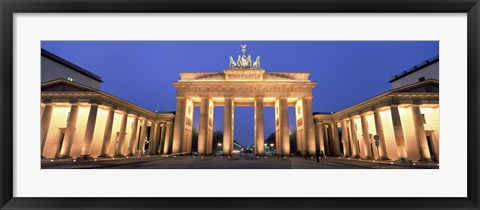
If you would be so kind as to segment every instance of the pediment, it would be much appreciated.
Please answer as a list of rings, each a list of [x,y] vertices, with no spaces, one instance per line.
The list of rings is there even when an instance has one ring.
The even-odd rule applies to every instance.
[[[430,80],[431,81],[427,81],[404,87],[400,88],[393,92],[439,92],[439,85],[438,81]]]
[[[55,80],[43,83],[41,89],[42,92],[49,92],[47,91],[56,92],[94,92],[97,90],[96,89],[82,85],[81,85],[77,83],[71,82],[61,79],[62,80]]]

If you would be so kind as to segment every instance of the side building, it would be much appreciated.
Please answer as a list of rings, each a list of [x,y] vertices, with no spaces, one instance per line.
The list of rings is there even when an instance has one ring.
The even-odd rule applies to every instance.
[[[101,79],[100,77],[42,49],[42,64],[41,68],[42,74],[41,97],[41,156],[47,158],[68,158],[89,159],[97,157],[118,157],[151,154],[164,154],[171,153],[174,117],[174,113],[159,113],[151,111],[99,90]]]
[[[347,157],[363,159],[374,159],[391,160],[404,162],[415,161],[439,161],[439,82],[438,78],[439,72],[439,58],[437,56],[393,77],[389,82],[392,84],[393,89],[357,104],[335,113],[320,113],[314,114],[316,133],[316,142],[318,142],[319,148],[325,155]],[[374,134],[380,136],[378,150],[373,139]],[[341,132],[342,138],[338,137]]]

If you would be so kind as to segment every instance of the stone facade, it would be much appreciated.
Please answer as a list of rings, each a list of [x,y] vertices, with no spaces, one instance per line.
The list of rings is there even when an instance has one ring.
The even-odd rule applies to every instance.
[[[70,158],[89,159],[97,157],[118,157],[151,154],[162,154],[170,152],[167,147],[171,144],[171,135],[174,117],[174,113],[155,113],[91,87],[62,79],[58,79],[42,84],[41,123],[41,153],[44,158]]]
[[[392,90],[335,113],[315,114],[316,131],[320,150],[326,155],[368,159],[377,159],[403,161],[438,161],[439,155],[439,95],[438,90],[439,84],[437,80],[427,80]],[[377,134],[380,138],[378,149],[372,139]],[[342,140],[338,138],[340,126]]]
[[[186,148],[182,145],[191,145],[191,135],[189,122],[193,121],[193,106],[200,106],[199,138],[198,153],[208,155],[212,153],[211,148],[213,148],[210,132],[212,132],[213,116],[213,106],[224,106],[224,125],[223,152],[227,155],[231,155],[233,150],[234,122],[234,106],[254,106],[255,120],[254,124],[255,134],[254,142],[256,155],[264,155],[264,115],[263,110],[266,105],[275,107],[276,130],[277,138],[276,146],[278,155],[288,156],[291,154],[289,137],[288,116],[288,106],[297,107],[299,119],[303,122],[297,125],[299,133],[297,135],[304,146],[301,150],[302,154],[315,154],[315,136],[312,112],[312,90],[316,84],[308,79],[309,73],[290,73],[278,72],[266,73],[264,69],[225,69],[223,73],[180,73],[180,80],[173,83],[177,91],[177,106],[173,140],[173,153],[182,153],[189,152],[191,148]]]

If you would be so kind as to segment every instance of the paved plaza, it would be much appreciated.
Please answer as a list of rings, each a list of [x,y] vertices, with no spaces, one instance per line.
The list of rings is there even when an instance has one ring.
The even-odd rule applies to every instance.
[[[234,156],[230,157],[224,156],[207,156],[203,157],[199,156],[145,156],[143,157],[117,158],[106,158],[87,161],[79,161],[72,159],[57,160],[49,159],[42,159],[42,169],[378,169],[381,167],[383,169],[439,169],[439,164],[432,162],[424,162],[398,163],[390,161],[382,161],[380,165],[378,161],[340,158],[323,158],[318,163],[315,159],[298,157],[288,157],[284,158],[275,156],[262,156],[257,158],[253,156]]]

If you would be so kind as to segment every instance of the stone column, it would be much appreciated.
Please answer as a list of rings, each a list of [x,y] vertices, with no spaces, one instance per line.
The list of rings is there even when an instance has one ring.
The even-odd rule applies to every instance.
[[[313,121],[312,100],[312,96],[305,96],[302,101],[303,101],[303,106],[304,124],[305,138],[305,142],[307,145],[307,150],[308,154],[314,156],[316,152],[315,145],[315,134]]]
[[[74,135],[76,128],[76,124],[78,116],[78,111],[79,107],[77,102],[76,101],[72,101],[68,120],[66,129],[65,130],[64,138],[62,147],[58,158],[64,159],[62,158],[71,158],[70,154],[71,146],[73,141]]]
[[[336,156],[340,156],[340,152],[339,137],[337,124],[336,122],[332,122],[331,127],[332,131],[333,155]]]
[[[431,158],[429,149],[426,137],[424,126],[424,118],[423,118],[418,104],[414,104],[411,109],[412,109],[412,114],[414,125],[415,130],[418,142],[420,146],[420,151],[421,160],[424,161],[429,161],[433,160]]]
[[[396,146],[397,146],[398,160],[402,162],[409,162],[407,154],[406,145],[404,136],[403,131],[401,120],[398,108],[398,105],[391,105],[390,107],[393,126],[394,130]]]
[[[128,152],[127,156],[134,156],[135,154],[134,155],[135,148],[137,137],[138,118],[139,117],[135,115],[133,118],[132,127],[132,131],[130,137],[129,145],[128,148]]]
[[[364,151],[364,159],[373,159],[372,154],[370,143],[369,130],[368,126],[368,122],[366,118],[366,113],[363,113],[361,116],[362,132]]]
[[[147,132],[148,120],[145,118],[143,118],[143,120],[141,132],[139,141],[139,148],[136,149],[139,151],[139,155],[143,155],[144,154],[145,142],[147,136]]]
[[[172,152],[173,154],[181,152],[182,145],[185,129],[185,120],[186,102],[186,98],[184,97],[177,97],[176,113],[175,117],[175,121],[173,135],[172,148]]]
[[[341,122],[342,130],[342,134],[344,153],[344,157],[349,157],[351,156],[350,149],[351,148],[350,145],[349,138],[349,134],[347,126],[347,122],[344,120],[342,121]]]
[[[352,157],[355,158],[360,158],[359,153],[358,142],[356,129],[355,122],[353,117],[351,117],[350,120],[350,130],[351,140],[350,144],[352,149]]]
[[[255,135],[255,141],[256,155],[265,155],[264,139],[264,104],[263,97],[257,97],[256,96],[254,105]]]
[[[381,110],[377,109],[374,112],[374,116],[376,133],[379,137],[379,144],[378,148],[379,156],[381,160],[389,160],[387,153],[386,145],[385,142],[385,138],[384,134],[382,121],[380,111]]]
[[[205,155],[207,152],[206,148],[207,146],[208,123],[209,115],[209,101],[208,97],[201,97],[200,106],[200,116],[199,123],[198,138],[198,142],[197,151],[199,155]]]
[[[153,121],[152,121],[150,129],[149,142],[147,151],[147,155],[154,155],[155,153],[156,138],[157,128],[157,122]]]
[[[330,156],[332,152],[331,141],[332,137],[331,134],[332,134],[328,124],[323,125],[325,126],[322,125],[322,129],[324,130],[324,136],[325,142],[324,140],[325,146],[325,155],[326,155]]]
[[[42,118],[45,108],[45,104],[43,103],[41,103],[41,110],[40,117]],[[44,103],[48,103],[50,102],[46,102]]]
[[[52,118],[53,106],[50,102],[46,102],[45,105],[43,113],[42,111],[41,128],[41,155],[43,154],[45,143],[47,138],[48,132],[50,126],[51,118]]]
[[[233,132],[233,122],[232,124],[233,118],[233,99],[230,97],[225,97],[224,112],[224,126],[223,151],[224,155],[231,155],[231,152],[233,148],[233,138],[232,140]]]
[[[87,159],[85,160],[92,159],[90,155],[94,132],[96,123],[96,119],[98,110],[98,104],[92,103],[91,104],[87,122],[82,149],[81,154],[77,159]]]
[[[160,126],[161,126],[160,140],[158,141],[160,141],[158,151],[157,149],[156,154],[162,154],[164,153],[165,139],[166,130],[166,126],[163,122]]]
[[[281,151],[282,149],[281,155],[286,156],[290,156],[290,143],[289,134],[288,113],[288,109],[287,98],[282,96],[279,100],[279,107],[280,127],[280,135],[279,144],[281,144]]]
[[[316,136],[318,140],[317,141],[317,145],[318,143],[317,149],[325,154],[326,154],[325,148],[324,139],[323,129],[322,122],[316,122],[316,126],[317,134]]]
[[[110,157],[110,155],[108,153],[108,148],[110,143],[112,130],[114,118],[114,115],[115,113],[113,108],[108,108],[108,114],[107,116],[105,128],[103,140],[101,152],[101,155],[98,157]]]
[[[123,112],[120,126],[119,137],[119,141],[116,148],[115,153],[115,157],[124,157],[123,150],[123,148],[126,136],[126,130],[128,117],[128,113],[124,112]]]
[[[165,142],[163,153],[164,154],[168,154],[172,153],[172,138],[173,134],[172,133],[173,131],[172,126],[173,128],[173,123],[169,121],[167,121],[166,124]]]

